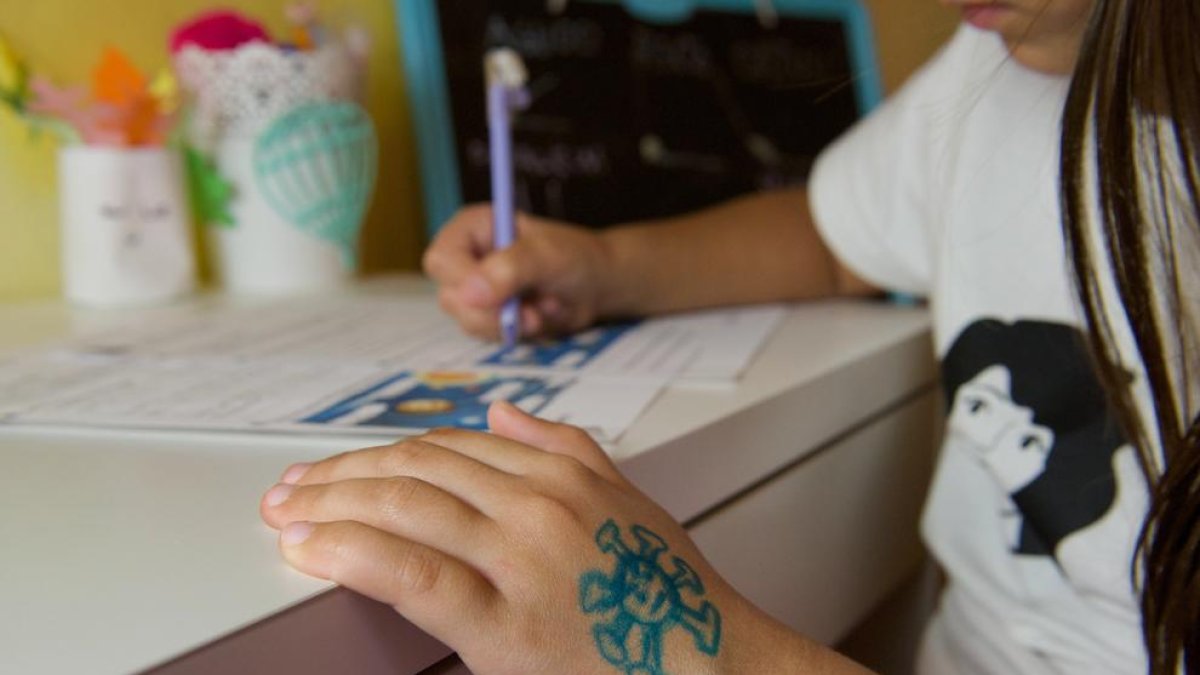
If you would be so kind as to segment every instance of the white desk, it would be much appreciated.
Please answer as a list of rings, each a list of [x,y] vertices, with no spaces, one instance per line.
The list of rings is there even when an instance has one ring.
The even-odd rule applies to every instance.
[[[258,500],[287,464],[362,445],[362,440],[284,436],[0,428],[0,673],[122,673],[151,669],[172,673],[417,673],[449,655],[448,650],[381,605],[290,571],[276,554],[275,535],[257,517]],[[934,368],[926,318],[921,310],[843,301],[797,306],[732,392],[670,391],[656,402],[613,450],[625,473],[687,525],[710,560],[742,591],[784,620],[829,643],[843,636],[913,569],[920,557],[915,525],[935,446]],[[48,303],[0,306],[0,348],[28,345],[98,325],[129,320],[146,312],[86,312]],[[346,291],[427,294],[430,288],[418,279],[387,279]],[[182,311],[199,311],[223,300],[206,297]]]

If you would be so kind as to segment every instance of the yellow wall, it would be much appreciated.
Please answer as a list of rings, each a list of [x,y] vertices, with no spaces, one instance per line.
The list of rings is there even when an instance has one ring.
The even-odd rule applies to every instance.
[[[112,0],[0,0],[0,34],[40,72],[61,83],[86,81],[102,48],[110,43],[123,49],[143,70],[152,71],[166,64],[165,40],[172,26],[204,9],[217,6],[236,8],[267,23],[272,30],[283,31],[283,0]],[[423,221],[408,107],[405,100],[391,0],[320,0],[321,13],[332,20],[354,20],[371,29],[374,41],[370,67],[368,108],[378,127],[381,149],[379,184],[363,235],[363,270],[416,269],[423,240]],[[58,248],[55,179],[55,143],[48,138],[32,139],[7,110],[0,110],[0,301],[58,294]],[[933,0],[866,0],[874,15],[886,88],[892,89],[933,50],[952,29],[954,19]]]
[[[950,36],[957,25],[959,14],[943,7],[940,0],[862,0],[871,14],[876,36],[884,86],[887,92],[893,91]]]

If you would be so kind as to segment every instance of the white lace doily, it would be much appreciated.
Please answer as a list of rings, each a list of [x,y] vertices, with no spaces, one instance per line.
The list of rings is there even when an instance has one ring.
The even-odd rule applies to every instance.
[[[180,83],[193,103],[189,130],[192,142],[202,147],[209,147],[221,137],[248,137],[256,135],[276,118],[299,105],[315,102],[338,100],[361,100],[363,81],[361,62],[350,49],[339,43],[331,43],[309,51],[292,50],[261,42],[251,42],[231,50],[209,51],[193,45],[184,46],[174,57],[174,66]]]

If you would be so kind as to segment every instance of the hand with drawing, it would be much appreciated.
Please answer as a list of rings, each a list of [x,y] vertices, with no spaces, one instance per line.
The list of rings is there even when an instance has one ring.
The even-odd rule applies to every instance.
[[[507,298],[518,295],[523,299],[520,322],[523,335],[529,336],[570,332],[590,325],[602,310],[605,283],[608,278],[606,245],[598,234],[584,228],[521,214],[517,218],[517,239],[512,247],[498,251],[493,249],[491,206],[485,204],[462,208],[444,227],[424,255],[423,264],[426,273],[439,284],[439,301],[443,309],[460,323],[467,333],[494,340],[498,335],[498,311]]]
[[[826,668],[820,672],[859,672],[857,666],[795,634],[757,610],[717,576],[676,522],[623,478],[608,457],[579,429],[537,420],[502,402],[488,412],[493,434],[444,429],[392,445],[342,454],[315,464],[292,466],[264,497],[260,510],[267,523],[282,530],[280,545],[286,560],[301,571],[334,581],[389,604],[419,626],[457,651],[473,672],[481,674],[800,672],[800,666]]]

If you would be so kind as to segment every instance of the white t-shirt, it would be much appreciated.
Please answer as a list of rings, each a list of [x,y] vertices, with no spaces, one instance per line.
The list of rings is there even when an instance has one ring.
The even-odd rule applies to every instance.
[[[926,639],[920,669],[928,675],[1004,675],[1145,673],[1146,663],[1131,572],[1135,542],[1146,511],[1147,491],[1132,449],[1123,438],[1090,365],[1063,241],[1057,192],[1060,118],[1069,80],[1030,71],[1011,59],[999,37],[964,25],[944,49],[883,106],[828,149],[818,161],[809,185],[813,211],[823,238],[845,264],[869,282],[929,298],[947,398],[947,434],[922,521],[923,536],[948,575],[948,585]]]

